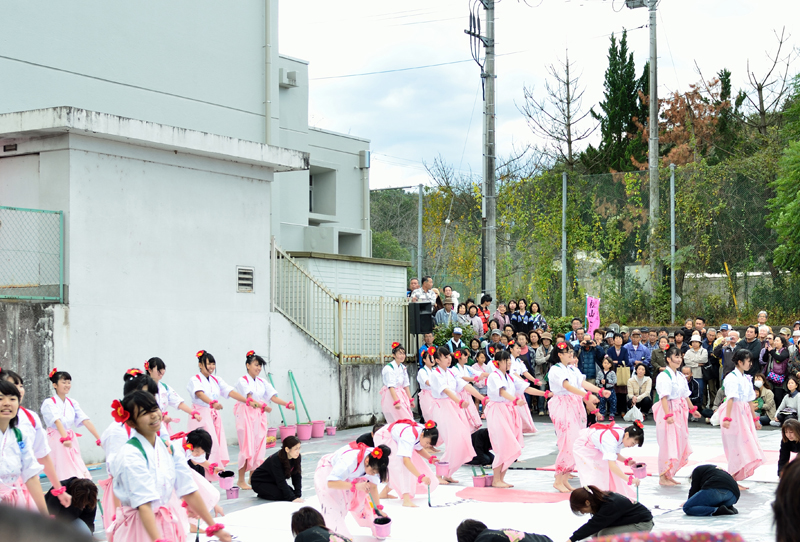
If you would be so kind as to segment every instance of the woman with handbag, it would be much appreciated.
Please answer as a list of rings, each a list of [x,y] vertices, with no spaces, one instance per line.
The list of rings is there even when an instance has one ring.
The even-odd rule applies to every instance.
[[[616,392],[617,396],[617,405],[619,411],[621,405],[626,405],[627,393],[627,384],[631,376],[631,371],[628,350],[623,347],[623,339],[621,334],[615,332],[613,342],[615,343],[606,352],[605,356],[611,359],[616,372],[617,384]]]

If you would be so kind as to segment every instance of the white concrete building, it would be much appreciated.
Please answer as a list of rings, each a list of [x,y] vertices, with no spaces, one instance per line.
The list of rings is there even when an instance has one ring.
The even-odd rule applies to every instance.
[[[47,0],[7,4],[0,24],[0,206],[61,211],[64,217],[64,301],[48,307],[34,330],[19,327],[19,304],[0,303],[0,331],[14,339],[0,341],[0,364],[30,376],[46,374],[52,364],[73,374],[73,393],[101,430],[108,422],[109,404],[122,393],[122,373],[155,355],[163,358],[169,367],[165,380],[186,397],[185,384],[198,369],[193,354],[203,348],[217,356],[219,376],[231,383],[244,374],[244,352],[265,353],[280,396],[291,397],[287,374],[292,368],[314,419],[367,421],[378,405],[375,369],[345,368],[281,315],[270,311],[270,240],[273,235],[282,249],[366,258],[372,254],[369,232],[369,141],[309,127],[307,63],[277,54],[278,0],[243,0],[232,3],[193,1],[114,3],[92,0],[75,4]],[[370,272],[386,281],[383,295],[403,296],[405,269],[373,262]],[[101,461],[103,453],[89,441],[81,443],[87,461]],[[224,402],[228,440],[235,441],[231,401]],[[339,389],[371,390],[371,394],[346,402]],[[30,384],[33,398],[48,394],[47,382]],[[269,424],[281,421],[275,408]],[[352,261],[340,263],[353,275]],[[0,223],[0,258],[4,240]]]

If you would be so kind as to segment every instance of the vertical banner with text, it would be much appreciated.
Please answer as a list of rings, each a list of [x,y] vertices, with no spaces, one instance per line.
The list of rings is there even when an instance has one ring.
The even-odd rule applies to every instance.
[[[586,316],[588,337],[592,337],[594,331],[600,327],[600,317],[599,313],[600,299],[587,295]]]

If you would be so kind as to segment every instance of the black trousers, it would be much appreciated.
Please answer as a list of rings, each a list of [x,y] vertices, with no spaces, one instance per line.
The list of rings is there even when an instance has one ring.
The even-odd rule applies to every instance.
[[[651,410],[653,405],[653,401],[650,397],[646,397],[640,401],[638,401],[636,405],[640,410],[644,414],[648,414]],[[627,399],[627,409],[630,410],[633,405],[631,399]]]
[[[272,501],[281,501],[290,502],[296,498],[294,496],[289,500],[280,489],[275,484],[260,482],[262,483],[253,483],[251,479],[251,483],[253,490],[259,498]]]

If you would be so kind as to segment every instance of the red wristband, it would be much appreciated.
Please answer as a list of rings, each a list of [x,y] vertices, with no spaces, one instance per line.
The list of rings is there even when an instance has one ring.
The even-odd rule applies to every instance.
[[[592,396],[592,394],[591,392],[587,390],[586,394],[584,396],[584,401],[589,401]]]
[[[62,443],[73,440],[72,439],[72,437],[68,436],[66,437],[60,438],[60,442]]]
[[[551,390],[546,390],[544,395],[545,399],[548,399],[554,396],[553,392]]]
[[[459,401],[459,407],[460,409],[465,402],[463,399]]]
[[[286,404],[286,408],[289,408],[290,406],[294,406],[294,403],[291,401]]]
[[[417,479],[417,484],[422,483],[422,481],[425,477],[425,475],[424,474],[420,474]]]
[[[591,415],[595,415],[599,413],[600,412],[599,408],[597,408],[595,409],[589,413]]]
[[[213,405],[219,402],[218,400],[213,400],[209,403],[209,407],[213,407]]]
[[[207,526],[205,533],[207,537],[211,537],[212,536],[217,532],[224,529],[224,525],[219,523],[217,523],[208,527]]]
[[[96,441],[96,445],[99,446],[103,445],[101,443],[101,439],[98,438]]]
[[[664,415],[664,420],[666,420],[673,417],[674,415],[673,413],[669,413]]]
[[[191,412],[191,416],[200,415],[199,411],[195,410],[192,410]]]
[[[435,459],[438,459],[436,455],[432,455],[428,460],[429,464],[433,464]]]
[[[695,406],[689,410],[689,412],[690,414],[698,411],[698,407],[696,406]]]
[[[399,399],[395,401],[394,400],[393,406],[395,406],[399,404],[400,404],[401,401]]]
[[[356,486],[356,481],[352,481],[351,484],[350,490],[354,492],[356,492],[357,491]]]
[[[732,418],[728,417],[724,417],[726,418],[723,418],[723,423],[726,422],[731,422],[733,421]]]
[[[627,486],[628,485],[632,485],[633,483],[634,478],[633,475],[630,475],[628,478]]]
[[[251,397],[247,397],[246,400],[245,404],[248,406],[253,402],[253,399]]]
[[[51,494],[54,496],[59,496],[66,492],[66,488],[67,487],[63,486],[58,489],[51,489]]]

